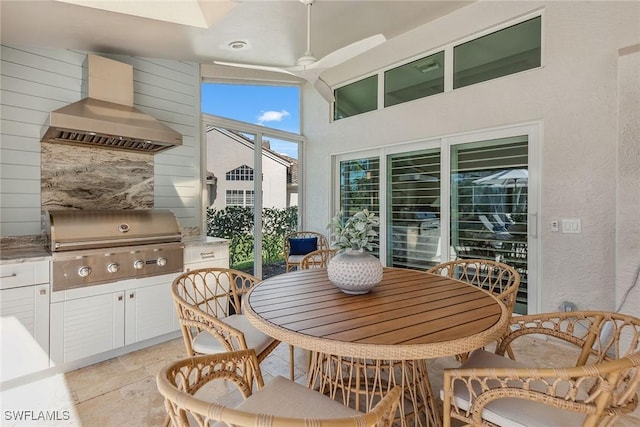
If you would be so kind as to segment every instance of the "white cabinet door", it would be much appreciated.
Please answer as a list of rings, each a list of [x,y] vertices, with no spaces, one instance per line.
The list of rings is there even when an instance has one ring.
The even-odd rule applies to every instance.
[[[51,309],[51,357],[55,364],[66,363],[112,350],[180,330],[171,294],[171,284],[177,274],[164,275],[123,281],[54,293]]]
[[[126,323],[125,329],[126,333],[125,345],[131,344],[178,330],[175,310],[171,294],[171,281],[167,281],[155,285],[143,287],[126,291],[125,295],[126,299],[126,309],[125,313]]]
[[[51,304],[51,355],[53,363],[64,363],[110,350],[124,345],[125,293],[121,291],[59,302]]]
[[[0,317],[2,317],[1,350],[2,367],[0,372],[2,381],[14,378],[44,369],[49,368],[49,284],[44,284],[19,287],[0,291]]]

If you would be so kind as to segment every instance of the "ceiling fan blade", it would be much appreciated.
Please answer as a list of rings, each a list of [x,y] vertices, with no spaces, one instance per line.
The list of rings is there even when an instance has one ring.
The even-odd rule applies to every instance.
[[[299,66],[287,68],[293,75],[305,80],[314,86],[314,87],[327,102],[331,103],[335,101],[333,91],[329,85],[320,77],[321,69],[299,69],[302,67]]]
[[[314,87],[325,100],[330,104],[334,102],[335,100],[332,88],[321,78],[319,77],[314,83]]]
[[[319,70],[304,70],[304,67],[298,66],[283,68],[273,66],[238,63],[219,61],[214,61],[214,64],[241,68],[283,73],[297,77],[306,80],[313,85],[316,90],[330,103],[334,101],[333,92],[327,83],[319,77]]]
[[[238,63],[219,61],[213,61],[214,64],[234,67],[241,68],[252,69],[257,70],[274,72],[283,73],[291,75],[297,75],[293,72],[289,71],[289,69],[285,67],[281,67],[264,65],[249,64],[243,63]]]
[[[376,34],[353,43],[339,49],[325,56],[319,60],[307,66],[306,68],[321,68],[325,69],[334,67],[367,51],[385,42],[387,38],[382,34]]]

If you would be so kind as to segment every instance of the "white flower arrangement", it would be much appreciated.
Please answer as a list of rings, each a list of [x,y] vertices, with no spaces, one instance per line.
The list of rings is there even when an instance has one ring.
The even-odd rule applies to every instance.
[[[332,246],[342,249],[363,250],[365,249],[370,251],[378,245],[373,241],[377,238],[378,234],[374,228],[379,225],[379,218],[372,212],[365,208],[355,213],[354,215],[343,222],[342,211],[338,212],[332,219],[328,227],[332,229],[331,236],[331,242]]]

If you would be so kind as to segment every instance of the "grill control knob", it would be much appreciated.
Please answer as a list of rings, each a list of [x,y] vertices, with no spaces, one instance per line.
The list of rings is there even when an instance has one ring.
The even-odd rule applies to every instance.
[[[143,268],[145,264],[146,263],[142,260],[135,260],[133,264],[133,266],[134,268],[139,270]]]
[[[163,257],[159,257],[157,260],[157,265],[160,267],[162,267],[166,265],[167,263],[167,259]]]
[[[78,275],[81,277],[87,277],[91,274],[92,270],[91,267],[87,266],[83,266],[78,269]]]
[[[117,263],[109,263],[107,267],[107,271],[110,273],[115,273],[120,269],[120,265]]]

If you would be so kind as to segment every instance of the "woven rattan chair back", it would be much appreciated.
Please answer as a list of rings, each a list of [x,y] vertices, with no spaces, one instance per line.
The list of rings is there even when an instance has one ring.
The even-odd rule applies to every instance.
[[[288,272],[300,266],[301,257],[297,260],[290,259],[290,254],[291,250],[290,239],[307,238],[317,238],[317,246],[316,250],[321,250],[329,248],[329,244],[327,238],[322,234],[317,232],[309,231],[297,231],[289,234],[285,236],[284,241],[284,255],[286,266],[286,271]]]
[[[517,293],[520,285],[520,275],[514,268],[506,264],[494,261],[482,259],[458,259],[453,261],[440,264],[431,268],[426,272],[437,274],[467,282],[473,285],[493,293],[502,300],[511,314],[515,305]]]
[[[209,426],[211,422],[220,421],[234,426],[293,427],[321,426],[342,427],[386,427],[391,425],[397,410],[401,393],[399,385],[390,390],[371,411],[364,414],[346,418],[320,419],[286,418],[270,414],[259,414],[247,412],[194,396],[201,388],[207,388],[215,381],[219,381],[227,394],[230,384],[234,384],[245,399],[255,393],[252,386],[259,390],[264,387],[264,382],[254,350],[243,350],[233,352],[189,358],[177,361],[162,369],[156,378],[158,389],[165,399],[165,406],[172,425],[182,427],[197,425],[201,427]],[[316,396],[321,399],[328,399],[317,391],[310,396]],[[274,406],[273,411],[277,413],[278,408]]]
[[[322,268],[327,267],[330,260],[338,251],[338,249],[319,249],[308,254],[304,256],[304,257],[300,263],[300,269]]]
[[[220,320],[233,315],[242,313],[242,295],[247,293],[260,280],[252,275],[232,269],[222,268],[205,268],[188,271],[182,274],[175,279],[172,285],[172,293],[188,356],[193,356],[198,354],[193,347],[194,340],[201,332],[206,331],[214,337],[229,351],[248,348],[242,332]],[[275,339],[272,344],[258,355],[260,361],[280,343]]]
[[[614,425],[619,416],[632,412],[637,408],[640,382],[640,318],[618,313],[591,311],[575,311],[519,316],[512,317],[509,331],[498,344],[496,353],[503,356],[508,348],[515,348],[514,341],[526,336],[547,337],[547,345],[552,345],[559,340],[558,350],[563,352],[563,359],[574,356],[575,362],[566,367],[559,367],[545,355],[537,359],[536,367],[515,367],[510,360],[503,369],[494,362],[485,368],[476,364],[471,368],[445,370],[444,381],[444,402],[445,426],[449,425],[451,419],[457,419],[473,425],[496,426],[484,418],[488,416],[486,412],[497,399],[514,398],[514,402],[525,400],[539,403],[556,412],[560,409],[581,418],[583,427]],[[472,400],[474,404],[462,409],[455,404],[460,401],[460,389],[466,390],[462,394],[467,401]],[[547,413],[542,406],[539,413]],[[529,350],[535,347],[524,345]]]

